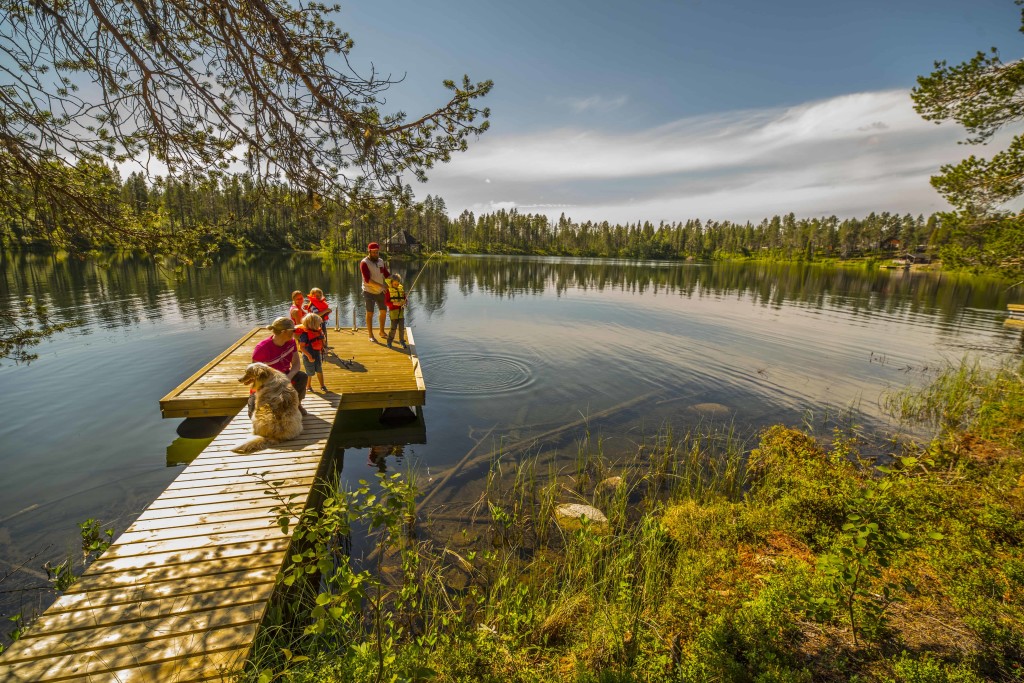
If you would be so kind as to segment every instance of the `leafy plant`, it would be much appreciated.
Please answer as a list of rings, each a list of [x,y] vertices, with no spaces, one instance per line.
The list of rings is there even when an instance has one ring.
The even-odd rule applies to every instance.
[[[380,681],[395,664],[398,640],[409,632],[420,606],[420,591],[415,578],[419,569],[419,558],[413,546],[406,542],[413,529],[416,488],[399,474],[377,473],[380,494],[371,492],[370,484],[362,479],[356,491],[340,491],[324,500],[319,508],[297,509],[293,496],[283,497],[277,490],[285,482],[262,479],[269,487],[267,493],[277,498],[280,504],[273,508],[277,524],[286,535],[292,529],[294,551],[278,576],[279,585],[294,589],[289,607],[302,627],[301,637],[335,651],[339,649],[353,656],[370,654],[367,648],[372,646],[376,664],[375,680]],[[396,588],[386,585],[379,575],[367,569],[356,571],[341,547],[356,522],[366,524],[370,534],[377,533],[375,555],[379,561],[392,545],[399,547],[403,579]],[[290,649],[282,649],[285,667],[307,660],[305,656],[295,656]],[[275,674],[271,668],[260,671],[260,680],[273,680]],[[370,635],[371,645],[361,641]]]
[[[883,627],[886,623],[885,611],[907,585],[883,577],[898,552],[912,543],[924,540],[898,528],[897,520],[900,512],[897,498],[893,494],[893,481],[887,477],[893,470],[886,468],[879,468],[887,478],[869,481],[850,502],[851,512],[847,515],[836,551],[821,555],[818,560],[818,569],[831,579],[830,584],[831,594],[817,598],[816,602],[842,607],[850,623],[855,645],[858,645],[858,633]],[[918,458],[907,456],[902,459],[901,465],[909,470],[923,463]],[[934,540],[943,538],[942,533],[927,532],[927,537]],[[865,615],[862,620],[858,613]],[[865,620],[871,628],[866,628]]]

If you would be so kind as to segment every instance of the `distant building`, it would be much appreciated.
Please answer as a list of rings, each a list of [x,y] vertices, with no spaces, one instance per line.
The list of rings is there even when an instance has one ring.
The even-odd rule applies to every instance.
[[[891,252],[900,250],[902,246],[902,242],[899,238],[891,237],[884,240],[880,243],[880,249]]]
[[[418,254],[422,252],[423,244],[412,235],[408,230],[402,229],[384,241],[384,248],[388,254]]]

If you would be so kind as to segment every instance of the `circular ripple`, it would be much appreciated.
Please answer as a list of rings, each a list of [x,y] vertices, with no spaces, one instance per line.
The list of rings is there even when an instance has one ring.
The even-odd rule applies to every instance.
[[[513,358],[466,354],[468,355],[432,356],[429,362],[422,362],[429,390],[447,393],[481,395],[505,393],[526,387],[534,381],[530,368],[523,362]]]

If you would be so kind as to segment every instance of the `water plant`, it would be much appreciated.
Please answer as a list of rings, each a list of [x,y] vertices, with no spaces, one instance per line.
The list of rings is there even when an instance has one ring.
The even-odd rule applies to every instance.
[[[605,441],[584,431],[568,454],[543,449],[493,460],[477,506],[439,511],[416,509],[416,482],[395,474],[349,492],[329,491],[321,507],[301,513],[282,504],[283,529],[305,528],[281,582],[290,603],[272,628],[265,628],[252,669],[253,678],[305,681],[661,681],[1020,680],[1024,649],[1024,457],[1018,445],[1024,428],[1024,384],[1017,366],[973,376],[971,405],[932,441],[894,443],[894,452],[881,458],[863,455],[859,437],[836,432],[824,438],[778,425],[760,432],[753,449],[730,427],[678,434],[665,430],[635,443],[628,457],[612,457]],[[606,526],[586,520],[571,528],[557,523],[552,512],[562,502],[595,506],[609,518]],[[342,553],[335,534],[344,531],[371,539],[363,559]],[[967,386],[955,378],[944,378],[938,386]]]

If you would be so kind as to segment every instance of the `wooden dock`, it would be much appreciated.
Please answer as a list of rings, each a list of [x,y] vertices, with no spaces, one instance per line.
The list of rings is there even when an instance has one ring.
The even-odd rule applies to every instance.
[[[247,389],[236,381],[252,347],[266,331],[253,330],[160,402],[166,415],[216,414],[233,406],[237,414],[225,428],[86,572],[0,658],[0,680],[20,683],[32,681],[154,681],[183,683],[195,681],[234,680],[245,661],[274,590],[276,575],[286,560],[292,540],[279,529],[272,509],[280,503],[268,493],[267,481],[282,481],[278,491],[300,509],[315,502],[314,482],[329,469],[338,443],[372,443],[372,417],[366,407],[422,406],[426,393],[412,345],[407,353],[367,342],[365,332],[329,331],[329,340],[344,358],[355,358],[352,370],[333,364],[326,381],[332,393],[306,393],[303,435],[298,438],[247,456],[229,450],[249,436],[252,426],[244,408]],[[426,437],[420,413],[416,423],[393,430],[398,440]],[[379,435],[390,441],[391,429]]]
[[[335,353],[328,356],[323,365],[326,386],[331,393],[341,394],[340,410],[420,406],[425,403],[425,387],[411,331],[407,328],[408,350],[369,342],[365,328],[355,330],[347,329],[328,330],[328,340]],[[227,416],[236,414],[246,402],[249,389],[238,382],[251,358],[253,347],[271,333],[261,327],[253,329],[160,400],[160,409],[165,418],[184,417]],[[314,387],[318,389],[318,382],[314,377]]]
[[[237,670],[248,653],[291,541],[275,524],[270,510],[277,504],[258,475],[265,472],[274,481],[283,480],[282,494],[298,494],[295,503],[302,508],[310,496],[312,483],[331,459],[323,457],[339,402],[338,396],[312,395],[305,399],[304,432],[299,438],[252,455],[239,455],[229,450],[250,435],[251,424],[244,409],[172,483],[62,597],[36,621],[26,635],[0,657],[0,681],[191,681],[219,679],[224,673]]]
[[[1004,322],[1005,326],[1010,327],[1017,327],[1024,328],[1024,304],[1008,304],[1007,307],[1009,314],[1008,318]]]

